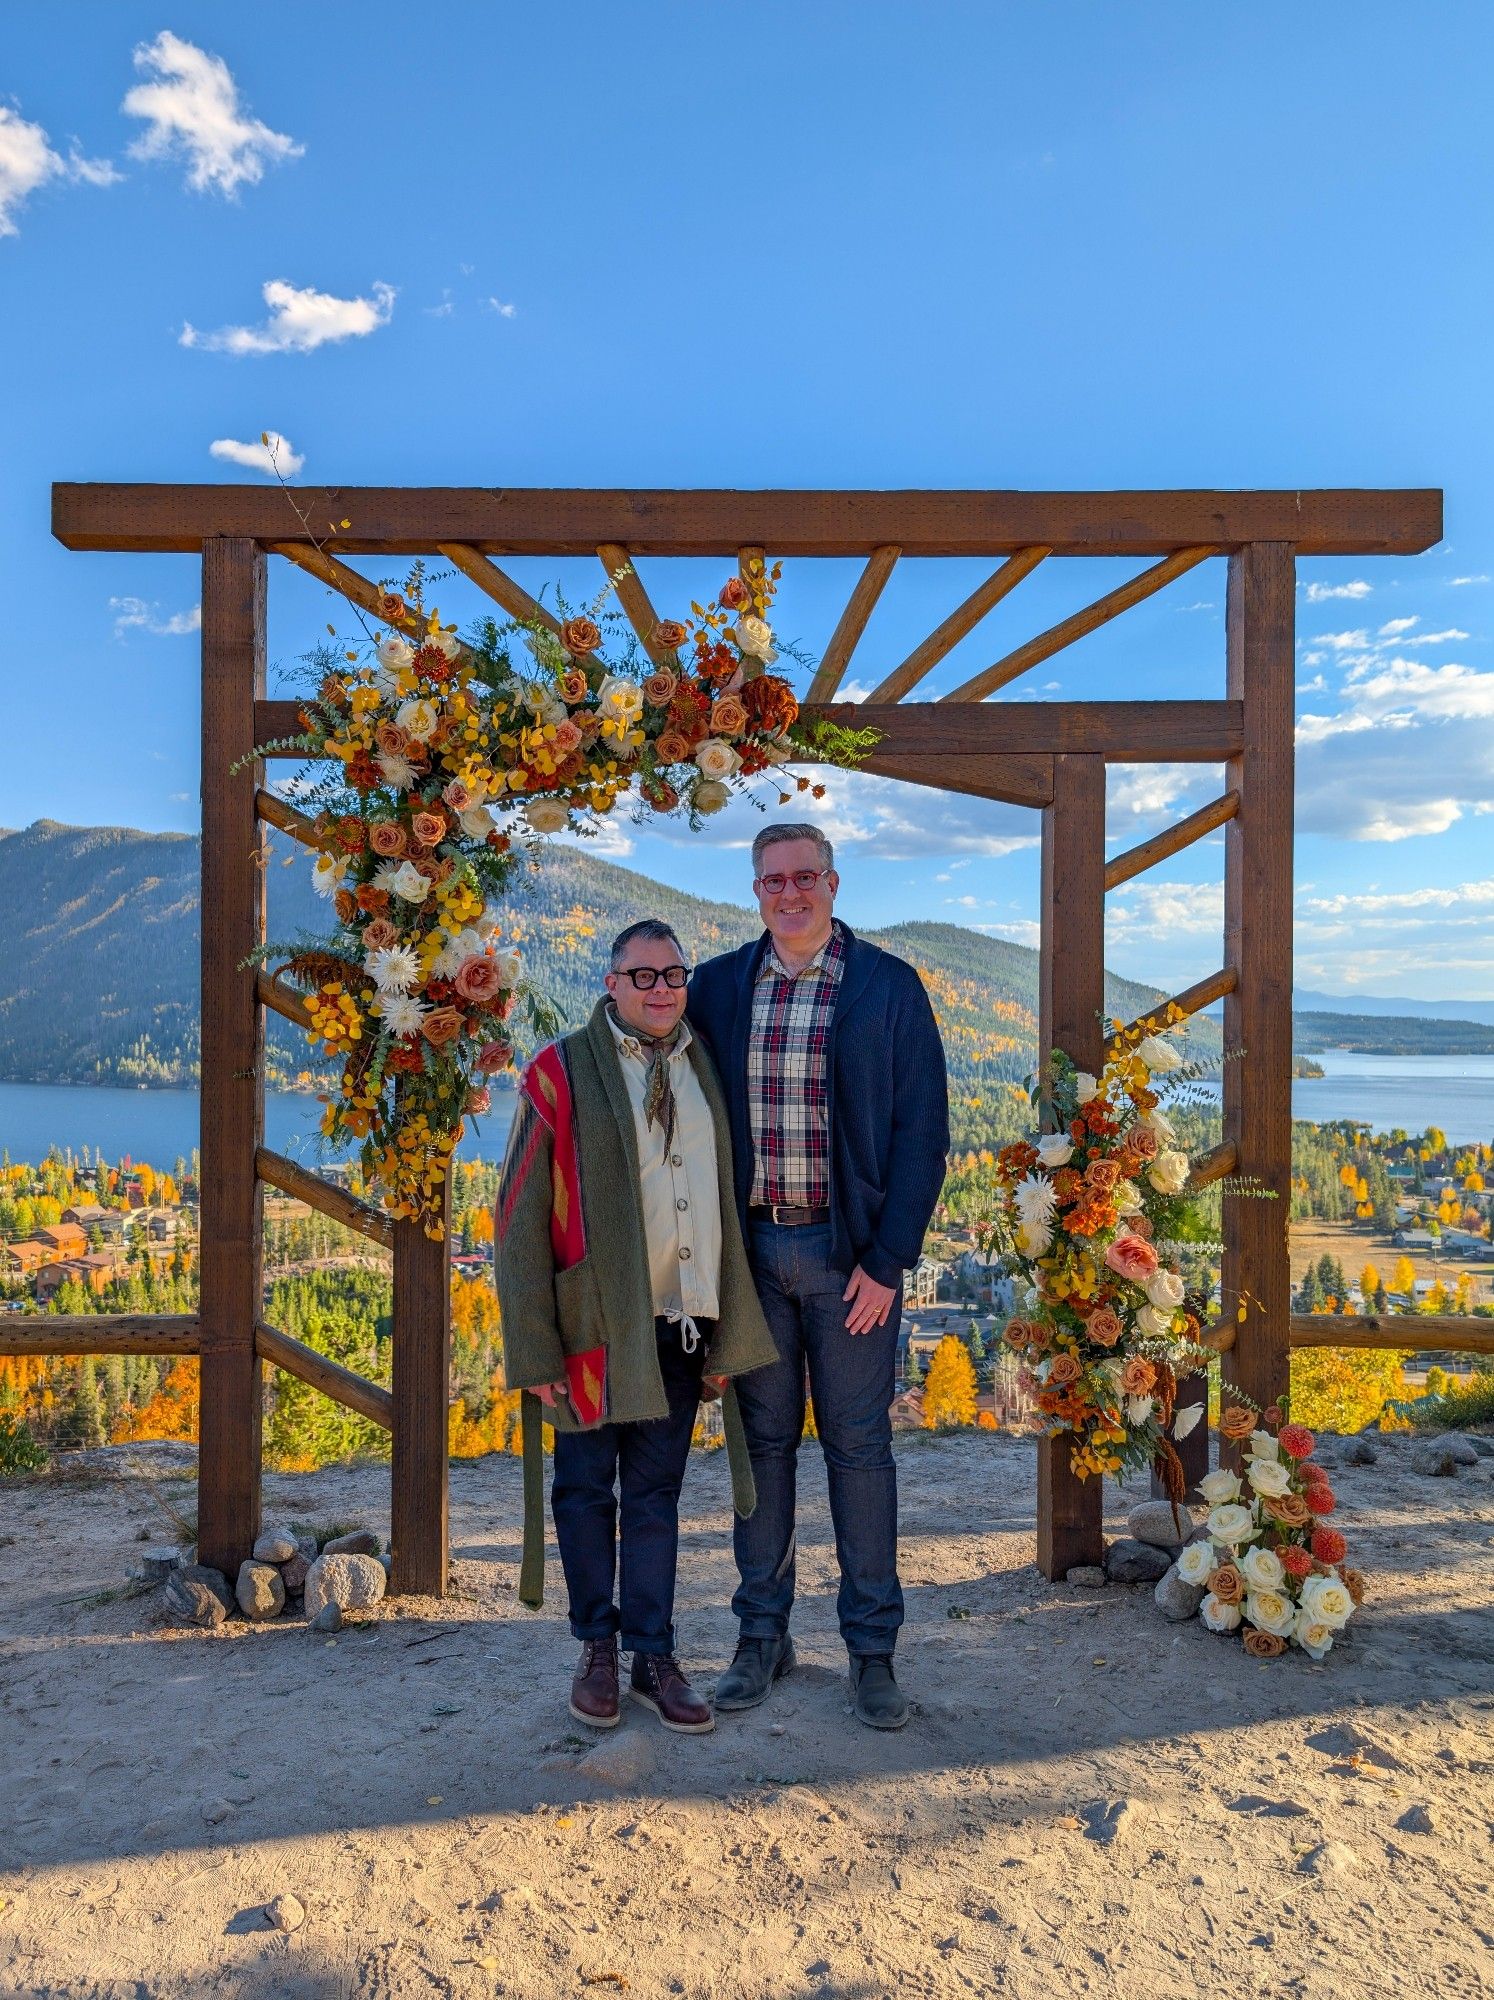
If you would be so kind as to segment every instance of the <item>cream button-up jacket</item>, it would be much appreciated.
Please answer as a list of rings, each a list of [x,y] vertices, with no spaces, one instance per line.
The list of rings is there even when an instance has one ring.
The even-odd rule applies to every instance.
[[[617,1043],[624,1081],[633,1113],[640,1169],[640,1188],[655,1316],[718,1319],[722,1239],[716,1141],[709,1105],[685,1053],[692,1034],[683,1020],[668,1064],[677,1113],[673,1140],[666,1143],[663,1127],[646,1123],[644,1099],[651,1052],[649,1044],[608,1014],[608,1024]]]

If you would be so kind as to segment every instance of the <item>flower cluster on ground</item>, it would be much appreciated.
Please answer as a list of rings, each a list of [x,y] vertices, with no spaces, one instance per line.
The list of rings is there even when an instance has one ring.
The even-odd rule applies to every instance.
[[[1198,1615],[1212,1632],[1240,1634],[1247,1652],[1260,1659],[1276,1658],[1294,1645],[1316,1660],[1322,1660],[1365,1597],[1363,1575],[1346,1565],[1347,1546],[1344,1535],[1329,1523],[1337,1503],[1326,1471],[1314,1462],[1315,1436],[1302,1425],[1283,1421],[1275,1406],[1261,1415],[1242,1404],[1228,1404],[1221,1415],[1221,1435],[1243,1446],[1243,1470],[1215,1469],[1199,1483],[1207,1507],[1206,1536],[1184,1547],[1177,1567],[1185,1580],[1205,1590]]]
[[[1199,1421],[1198,1405],[1174,1412],[1177,1381],[1207,1365],[1197,1302],[1188,1296],[1174,1241],[1183,1217],[1189,1168],[1152,1077],[1184,1066],[1174,1045],[1145,1022],[1113,1035],[1100,1076],[1079,1071],[1063,1051],[1055,1051],[1034,1099],[1043,1103],[1051,1130],[1003,1148],[997,1155],[998,1236],[1019,1282],[1019,1305],[1002,1338],[1019,1360],[1039,1429],[1069,1436],[1073,1469],[1080,1478],[1154,1466],[1176,1498],[1182,1498],[1181,1469],[1171,1440]],[[1174,1028],[1185,1016],[1170,1004],[1163,1023]]]
[[[526,999],[537,1027],[550,1025],[493,913],[524,843],[606,813],[635,788],[644,810],[699,819],[722,809],[734,789],[802,752],[849,763],[866,747],[855,733],[802,722],[790,683],[768,671],[778,657],[767,615],[780,571],[755,558],[688,622],[656,622],[641,655],[632,633],[620,666],[603,658],[604,595],[579,616],[481,623],[466,641],[424,606],[421,569],[402,592],[382,592],[376,610],[391,630],[360,648],[316,655],[317,687],[292,746],[332,764],[332,777],[315,786],[316,887],[333,902],[335,928],[312,945],[265,947],[306,990],[310,1041],[339,1067],[321,1127],[328,1140],[357,1140],[365,1179],[391,1213],[442,1234],[443,1184],[466,1117],[488,1109],[489,1080],[514,1060],[506,1026],[517,998]]]

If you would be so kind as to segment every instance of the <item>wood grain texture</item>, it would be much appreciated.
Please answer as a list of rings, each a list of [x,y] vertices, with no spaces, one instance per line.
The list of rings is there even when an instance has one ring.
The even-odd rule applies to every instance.
[[[628,550],[617,543],[602,543],[596,552],[613,587],[624,612],[650,659],[657,666],[678,667],[678,651],[656,645],[654,635],[660,619]]]
[[[307,1032],[312,1029],[312,1019],[305,1000],[299,993],[283,984],[277,975],[262,966],[256,974],[256,993],[261,1004]]]
[[[1067,754],[1055,757],[1053,799],[1042,817],[1041,900],[1042,946],[1039,975],[1039,1051],[1045,1063],[1053,1049],[1063,1049],[1080,1068],[1099,1074],[1104,1061],[1104,889],[1105,764],[1100,756]],[[1072,1469],[1069,1437],[1062,1435],[1038,1439],[1037,1566],[1050,1581],[1061,1579],[1069,1569],[1103,1561],[1101,1481],[1078,1479]]]
[[[1132,1030],[1146,1022],[1162,1023],[1168,1005],[1178,1006],[1190,1017],[1234,990],[1238,981],[1238,970],[1232,966],[1219,969],[1168,999],[1160,1000],[1144,1015],[1127,1025]]]
[[[389,1391],[335,1362],[304,1343],[261,1321],[256,1328],[256,1346],[261,1359],[298,1377],[344,1407],[349,1408],[389,1431],[393,1428],[393,1399]]]
[[[900,700],[938,665],[1006,596],[1052,552],[1047,547],[1039,546],[1015,553],[977,587],[901,664],[892,670],[868,698],[872,703],[892,703]]]
[[[450,1395],[449,1240],[430,1241],[414,1223],[395,1223],[393,1282],[393,1400],[391,1532],[393,1590],[442,1597],[446,1593],[449,1555],[448,1480],[448,1411]],[[444,1210],[448,1240],[450,1232],[449,1183]]]
[[[972,677],[942,698],[947,702],[977,703],[1040,663],[1099,628],[1220,551],[1212,545],[1179,550],[1027,642]]]
[[[139,1354],[189,1356],[199,1353],[199,1316],[195,1314],[136,1315],[132,1314],[100,1314],[66,1315],[45,1314],[34,1316],[9,1316],[0,1322],[0,1356],[39,1355]]]
[[[1112,858],[1105,868],[1105,884],[1107,891],[1140,874],[1191,845],[1233,818],[1239,806],[1239,795],[1234,792],[1227,792],[1157,835]]]
[[[1291,1180],[1294,660],[1295,566],[1290,546],[1274,543],[1250,547],[1230,558],[1227,598],[1227,693],[1244,704],[1244,747],[1227,767],[1227,783],[1240,797],[1240,808],[1225,830],[1225,955],[1240,977],[1225,998],[1223,1096],[1223,1137],[1238,1148],[1238,1170],[1277,1198],[1224,1194],[1221,1299],[1226,1316],[1246,1307],[1224,1375],[1262,1408],[1287,1393],[1291,1299],[1288,1241]]]
[[[512,617],[523,623],[541,625],[558,637],[560,621],[526,590],[497,565],[479,551],[459,543],[444,542],[437,545],[439,553]]]
[[[255,1153],[255,1169],[261,1181],[299,1200],[320,1213],[390,1250],[394,1246],[396,1223],[386,1212],[365,1202],[290,1159],[261,1145]]]
[[[1225,1140],[1190,1160],[1190,1170],[1185,1193],[1195,1193],[1207,1186],[1233,1175],[1238,1169],[1238,1148],[1233,1140]]]
[[[1260,541],[1290,542],[1304,555],[1415,554],[1442,536],[1442,495],[1439,489],[1386,490],[1025,492],[992,490],[712,490],[300,487],[291,495],[312,528],[301,530],[283,491],[259,485],[58,484],[53,486],[52,532],[69,549],[192,552],[208,536],[237,535],[269,544],[322,538],[322,523],[350,521],[335,537],[337,553],[421,554],[459,544],[488,554],[591,555],[602,541],[616,541],[643,555],[728,556],[746,545],[771,546],[781,557],[865,555],[895,543],[909,555],[1004,556],[1040,544],[1060,555],[1160,556],[1197,544],[1233,548]]]
[[[859,768],[871,773],[929,787],[1032,807],[1042,807],[1052,799],[1052,756],[973,751],[966,754],[923,754],[899,752],[896,748],[878,747]]]
[[[1318,1347],[1423,1352],[1458,1352],[1494,1355],[1494,1324],[1458,1315],[1292,1315],[1290,1319],[1290,1344],[1292,1348]]]
[[[810,704],[824,703],[832,699],[842,680],[873,611],[901,555],[901,549],[895,544],[873,550],[852,592],[822,655],[807,692],[806,701]]]
[[[255,807],[263,767],[254,759],[229,772],[254,746],[255,704],[265,693],[266,561],[250,540],[207,540],[202,548],[202,706],[200,1240],[199,1256],[201,1359],[198,1496],[200,1561],[232,1577],[250,1554],[260,1526],[262,1375],[253,1337],[262,1291],[261,1201],[254,1155],[263,1138],[263,1020],[253,972],[242,963],[264,940],[266,880],[263,832]]]
[[[322,843],[312,820],[267,788],[262,786],[255,790],[255,807],[257,816],[309,849],[320,852]]]

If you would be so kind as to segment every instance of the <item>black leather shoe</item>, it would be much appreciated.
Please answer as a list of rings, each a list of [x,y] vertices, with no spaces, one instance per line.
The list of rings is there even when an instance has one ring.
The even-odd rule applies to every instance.
[[[888,1730],[902,1729],[909,1719],[910,1711],[908,1700],[894,1678],[891,1655],[851,1657],[850,1670],[853,1712],[858,1720],[873,1728]]]
[[[766,1700],[775,1682],[791,1671],[797,1662],[791,1637],[785,1634],[775,1638],[741,1638],[732,1662],[722,1675],[715,1690],[714,1705],[718,1711],[741,1711],[757,1706]]]

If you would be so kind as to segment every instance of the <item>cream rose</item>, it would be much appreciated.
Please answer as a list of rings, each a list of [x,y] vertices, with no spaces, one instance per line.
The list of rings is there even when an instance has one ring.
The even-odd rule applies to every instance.
[[[1207,1528],[1212,1539],[1224,1546],[1234,1548],[1257,1538],[1261,1531],[1253,1519],[1251,1510],[1242,1504],[1226,1503],[1211,1507],[1207,1519]]]
[[[1156,1036],[1147,1036],[1136,1046],[1135,1055],[1154,1073],[1163,1074],[1182,1067],[1183,1059],[1170,1043]]]
[[[413,741],[427,742],[436,729],[438,720],[437,710],[431,701],[422,697],[405,701],[396,712],[396,722]]]
[[[1215,1567],[1214,1551],[1208,1541],[1198,1541],[1189,1544],[1180,1553],[1177,1559],[1177,1571],[1184,1581],[1195,1586],[1203,1586]]]
[[[1278,1461],[1252,1458],[1246,1462],[1246,1477],[1254,1492],[1264,1497],[1279,1498],[1291,1490],[1291,1478],[1287,1467]]]
[[[1043,1167],[1054,1169],[1064,1167],[1073,1158],[1074,1146],[1064,1134],[1044,1134],[1037,1139],[1036,1146]]]
[[[1344,1628],[1352,1615],[1355,1606],[1346,1585],[1335,1575],[1314,1575],[1303,1580],[1300,1593],[1301,1610],[1315,1623],[1325,1624],[1335,1631]]]
[[[376,646],[376,653],[381,666],[392,673],[409,667],[413,658],[413,649],[405,639],[394,633],[387,633],[379,639]]]
[[[522,976],[523,961],[521,953],[514,947],[497,951],[494,955],[494,961],[498,969],[501,986],[506,989],[512,989],[517,986]]]
[[[1172,1315],[1149,1304],[1138,1309],[1135,1316],[1136,1327],[1145,1338],[1159,1339],[1164,1337],[1170,1332]]]
[[[1254,1590],[1275,1592],[1281,1589],[1285,1580],[1285,1571],[1279,1558],[1273,1551],[1257,1546],[1247,1551],[1239,1565],[1248,1586]]]
[[[392,892],[407,902],[419,903],[424,901],[430,889],[430,883],[408,859],[401,864],[390,883]]]
[[[1159,1268],[1147,1282],[1145,1288],[1150,1305],[1160,1310],[1166,1310],[1169,1314],[1182,1305],[1185,1291],[1184,1280],[1177,1272]]]
[[[632,722],[641,714],[644,704],[643,688],[637,683],[620,676],[613,675],[604,680],[597,698],[598,711],[605,718],[622,722]]]
[[[1314,1661],[1321,1660],[1332,1647],[1335,1635],[1333,1628],[1326,1623],[1313,1619],[1305,1608],[1299,1608],[1293,1623],[1291,1637]]]
[[[482,840],[495,830],[497,822],[489,809],[485,805],[477,804],[459,812],[458,822],[464,834],[471,838]]]
[[[428,636],[426,643],[434,647],[442,653],[447,660],[454,660],[459,656],[462,649],[461,642],[454,631],[439,631]]]
[[[534,832],[544,835],[556,833],[564,829],[569,823],[569,809],[563,801],[555,797],[541,796],[528,800],[523,807],[523,817]]]
[[[1163,1150],[1148,1169],[1147,1177],[1153,1188],[1164,1195],[1174,1196],[1181,1193],[1188,1179],[1190,1164],[1186,1154],[1175,1150]]]
[[[713,778],[706,777],[697,783],[690,795],[690,805],[700,814],[708,816],[720,811],[729,803],[731,795],[729,788],[723,783]]]
[[[700,744],[694,755],[694,760],[703,777],[710,780],[722,781],[732,775],[740,766],[740,757],[731,744],[720,738],[709,738]]]
[[[1241,1492],[1240,1478],[1230,1470],[1220,1468],[1206,1474],[1199,1482],[1199,1492],[1206,1503],[1211,1507],[1227,1504],[1238,1500]]]
[[[1112,1203],[1120,1217],[1133,1216],[1142,1212],[1144,1206],[1138,1189],[1132,1180],[1123,1179],[1116,1184],[1111,1196]]]
[[[744,613],[733,630],[732,636],[741,651],[766,663],[774,656],[773,633],[768,624],[754,614]]]
[[[1244,1603],[1244,1615],[1256,1628],[1282,1638],[1287,1637],[1293,1629],[1296,1613],[1290,1600],[1283,1592],[1273,1589],[1248,1589]]]
[[[1140,1118],[1137,1123],[1152,1132],[1161,1146],[1170,1146],[1176,1139],[1176,1130],[1169,1118],[1160,1108],[1154,1108]]]
[[[1248,1456],[1254,1459],[1276,1461],[1280,1460],[1280,1447],[1277,1438],[1268,1431],[1261,1429],[1251,1431],[1246,1449]]]
[[[1199,1615],[1208,1629],[1216,1633],[1226,1634],[1235,1631],[1241,1623],[1242,1613],[1239,1605],[1222,1603],[1213,1593],[1208,1593],[1201,1602]]]
[[[1092,1073],[1078,1071],[1075,1077],[1076,1099],[1081,1108],[1091,1102],[1098,1093],[1098,1080]]]

